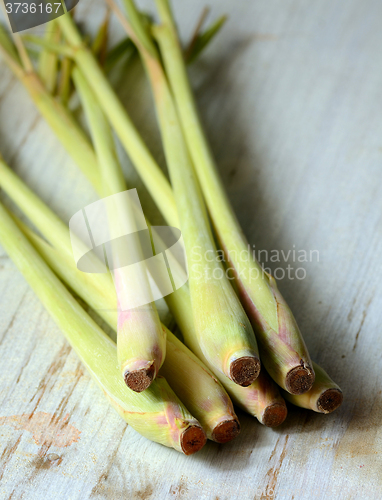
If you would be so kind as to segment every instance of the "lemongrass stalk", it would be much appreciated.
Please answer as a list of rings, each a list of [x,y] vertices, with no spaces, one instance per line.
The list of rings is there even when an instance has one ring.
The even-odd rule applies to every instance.
[[[4,35],[0,37],[0,50],[7,64],[26,89],[41,114],[45,119],[58,137],[69,154],[80,167],[87,177],[90,178],[93,185],[98,193],[102,193],[102,186],[100,178],[98,174],[98,166],[96,157],[87,137],[70,112],[58,100],[53,98],[46,89],[36,73],[37,72],[24,70],[19,61],[19,57],[15,57],[14,51],[10,50],[11,42]]]
[[[150,297],[147,269],[142,266],[130,268],[126,278],[126,267],[114,268],[114,277],[118,301],[118,322],[117,349],[122,375],[127,385],[132,389],[140,392],[148,387],[157,374],[165,358],[166,348],[166,339],[165,332],[162,328],[154,302],[137,307],[124,310],[122,305],[124,301],[123,297],[126,287],[133,286],[146,289],[145,296]],[[73,71],[73,78],[84,107],[99,162],[100,170],[105,196],[110,196],[127,190],[122,170],[116,153],[114,141],[110,127],[90,87],[77,66]],[[117,228],[117,235],[121,220],[127,221],[131,231],[128,252],[130,257],[134,256],[134,262],[144,263],[144,257],[140,246],[138,230],[135,221],[134,209],[126,198],[125,204],[108,214],[111,237],[113,239],[113,231]],[[120,212],[123,207],[123,213]]]
[[[10,40],[2,26],[0,32],[0,53],[2,57],[8,66],[12,71],[16,77],[20,79],[23,75],[24,71],[21,60],[17,52],[15,47]]]
[[[0,203],[0,242],[48,311],[94,379],[103,391],[110,403],[122,417],[138,432],[149,439],[187,454],[196,452],[206,443],[206,436],[199,423],[187,410],[168,385],[164,378],[158,378],[145,393],[139,395],[128,389],[120,377],[116,354],[115,344],[111,340],[86,313],[45,263],[15,224],[3,206]]]
[[[28,72],[33,71],[33,65],[28,53],[24,45],[23,41],[21,37],[18,33],[13,33],[13,39],[22,65],[24,69],[24,70]]]
[[[225,443],[235,438],[240,433],[240,425],[235,413],[230,399],[223,387],[202,361],[198,358],[180,341],[168,330],[168,338],[166,359],[159,373],[164,376],[174,391],[198,420],[206,432],[208,438],[219,443]]]
[[[166,349],[167,354],[159,374],[164,376],[171,387],[181,400],[201,424],[206,433],[208,438],[220,443],[225,443],[235,438],[241,429],[230,399],[222,386],[201,361],[162,324],[162,328],[166,331],[167,336]],[[76,267],[73,260],[68,259],[65,253],[51,246],[15,217],[17,223],[39,253],[53,270],[73,291],[93,308],[109,325],[113,330],[117,332],[117,315],[115,310],[114,291],[111,284],[101,295],[99,289],[86,279],[86,273],[81,273]],[[101,303],[103,308],[98,308]]]
[[[161,198],[164,194],[167,201],[166,206],[162,208],[165,218],[169,225],[178,227],[178,220],[175,202],[173,198],[171,188],[163,173],[155,161],[132,122],[123,106],[92,53],[85,45],[70,15],[66,14],[57,19],[64,35],[73,52],[74,59],[96,95],[105,114],[112,125],[133,163],[139,171],[146,185],[152,183],[149,191],[155,203],[159,206],[161,202]]]
[[[40,52],[38,63],[38,73],[42,82],[45,86],[49,93],[54,93],[57,84],[58,66],[58,58],[56,53],[53,53],[48,50],[44,50]],[[60,39],[60,30],[54,19],[47,25],[44,38],[49,42],[58,43]]]
[[[315,381],[311,389],[307,392],[301,395],[292,395],[283,390],[284,397],[290,402],[297,406],[315,411],[315,412],[328,414],[337,409],[343,403],[343,394],[340,388],[329,376],[324,369],[314,362],[313,365],[316,376],[315,377]]]
[[[126,30],[134,40],[145,64],[153,92],[165,153],[176,200],[188,263],[190,293],[194,320],[199,343],[208,360],[219,370],[234,382],[243,386],[249,385],[258,375],[260,368],[256,341],[250,324],[241,305],[224,272],[221,263],[211,262],[208,256],[216,252],[199,187],[192,166],[175,108],[159,58],[154,51],[148,52],[140,41],[135,27],[130,27],[116,6],[109,2],[118,14]],[[128,12],[135,8],[134,3],[127,0]]]
[[[314,372],[307,348],[292,313],[277,288],[275,280],[269,280],[256,260],[252,256],[247,242],[225,192],[199,118],[196,105],[189,82],[174,22],[168,0],[156,0],[162,23],[161,28],[155,31],[182,124],[189,151],[196,169],[213,224],[226,257],[234,273],[242,302],[255,329],[260,348],[261,358],[268,372],[277,383],[289,392],[297,394],[308,391],[314,382]]]

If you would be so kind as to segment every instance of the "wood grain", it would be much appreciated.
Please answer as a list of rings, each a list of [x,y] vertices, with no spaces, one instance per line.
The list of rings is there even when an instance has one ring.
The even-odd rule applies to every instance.
[[[344,390],[344,406],[328,417],[291,407],[286,422],[278,429],[267,429],[240,412],[241,436],[227,445],[208,444],[200,453],[188,458],[141,438],[115,414],[7,256],[0,247],[0,498],[21,499],[207,499],[380,499],[382,495],[382,394],[381,327],[382,179],[382,65],[380,57],[382,4],[377,0],[290,0],[246,1],[210,0],[213,15],[228,13],[230,18],[222,33],[190,71],[202,114],[228,193],[251,244],[263,251],[261,261],[280,276],[288,266],[305,268],[306,278],[280,279],[278,284],[296,316],[311,353]],[[7,68],[0,61],[0,150],[8,162],[65,220],[96,197]],[[150,96],[138,64],[133,64],[125,78],[115,78],[119,93],[157,158],[164,164]],[[190,35],[203,7],[202,0],[178,0],[176,10],[183,34]],[[81,0],[78,10],[83,21],[93,29],[103,16],[103,2]],[[287,261],[266,262],[272,251],[319,250],[311,262],[295,262],[291,252]],[[126,173],[143,198],[146,193],[125,158]],[[142,2],[151,12],[154,2]],[[113,38],[122,34],[113,29]],[[35,429],[42,433],[36,440]]]

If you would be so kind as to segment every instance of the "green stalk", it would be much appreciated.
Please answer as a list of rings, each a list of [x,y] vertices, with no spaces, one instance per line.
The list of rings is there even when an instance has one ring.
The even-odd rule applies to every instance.
[[[224,272],[221,263],[211,262],[208,256],[216,253],[199,187],[192,166],[170,91],[158,56],[146,50],[139,40],[137,33],[131,31],[131,27],[125,22],[124,27],[133,38],[144,62],[152,88],[166,157],[174,190],[185,246],[188,264],[190,293],[194,320],[199,344],[209,362],[234,382],[246,387],[258,376],[260,368],[256,341],[250,324],[241,305]],[[130,12],[135,3],[127,1]]]
[[[67,41],[72,48],[74,59],[96,95],[105,114],[115,130],[123,145],[147,186],[150,185],[150,179],[152,183],[149,191],[155,203],[159,206],[161,202],[161,197],[165,196],[167,202],[163,210],[164,216],[169,225],[179,227],[175,203],[173,199],[170,185],[149,151],[110,84],[91,51],[85,46],[72,18],[67,14],[57,19]]]
[[[54,93],[56,87],[58,70],[58,59],[57,54],[45,50],[40,53],[38,64],[38,73],[42,82],[50,94]],[[53,20],[46,26],[45,39],[50,42],[58,43],[60,39],[60,31],[56,22]]]
[[[147,274],[147,270],[144,265],[144,259],[139,239],[138,229],[135,222],[134,209],[126,197],[122,208],[119,204],[117,209],[108,213],[110,233],[112,237],[114,229],[117,237],[121,223],[127,223],[131,229],[128,248],[115,250],[114,260],[118,261],[121,251],[128,252],[131,259],[134,254],[134,262],[140,263],[140,266],[119,267],[114,270],[114,278],[118,300],[118,320],[117,345],[118,357],[123,378],[128,386],[135,391],[140,392],[148,387],[157,374],[165,358],[166,348],[166,339],[165,332],[161,326],[159,317],[154,302],[148,303],[139,307],[124,309],[124,291],[131,286],[146,290],[145,296],[151,296]],[[84,107],[99,162],[102,181],[104,188],[104,196],[111,196],[127,190],[122,170],[116,153],[114,141],[110,127],[90,87],[78,68],[73,69],[73,78]],[[120,212],[123,207],[123,213]]]
[[[275,381],[289,392],[297,394],[308,391],[314,382],[314,370],[305,344],[292,313],[279,292],[274,279],[269,280],[259,264],[251,255],[248,244],[230,204],[225,192],[199,118],[195,102],[189,82],[174,22],[168,0],[156,0],[162,23],[161,28],[155,31],[176,103],[189,151],[199,178],[217,236],[234,273],[242,302],[255,329],[260,348],[261,358],[267,370]]]
[[[311,389],[307,392],[301,395],[293,395],[283,391],[284,395],[287,400],[295,405],[303,408],[310,409],[316,412],[328,414],[337,409],[343,403],[343,394],[340,388],[317,363],[313,362],[313,365],[316,376],[315,381]]]
[[[167,332],[166,350],[167,354],[159,374],[164,376],[173,390],[201,424],[206,433],[208,438],[220,443],[224,443],[236,437],[240,430],[240,426],[229,397],[221,385],[213,376],[203,363],[190,351],[162,324],[162,328]],[[53,270],[73,291],[93,308],[109,325],[113,330],[117,332],[117,314],[115,310],[114,292],[112,283],[100,294],[100,287],[95,286],[86,279],[86,274],[78,271],[72,259],[68,259],[65,253],[51,246],[20,221],[15,219],[19,226],[39,253]]]
[[[240,426],[229,397],[223,387],[202,361],[193,354],[184,344],[168,331],[168,338],[166,359],[159,373],[167,379],[171,387],[201,424],[206,432],[208,438],[219,443],[226,443],[236,437],[240,431]]]
[[[90,178],[93,185],[98,193],[102,193],[102,185],[98,172],[98,166],[96,157],[87,137],[70,112],[58,100],[54,99],[44,86],[38,76],[34,71],[26,70],[21,66],[19,58],[15,56],[14,46],[6,36],[0,29],[0,50],[7,64],[16,76],[25,87],[39,111],[59,138],[65,148],[69,154],[80,167],[87,177]]]
[[[4,207],[0,203],[0,242],[48,311],[94,379],[103,391],[110,403],[122,417],[138,432],[149,439],[187,454],[195,453],[205,444],[206,436],[197,420],[192,416],[173,392],[164,378],[158,378],[145,393],[139,395],[128,389],[121,379],[117,361],[115,344],[109,338],[87,314],[45,263],[15,224]]]
[[[33,44],[35,44],[53,53],[64,56],[72,58],[74,57],[74,50],[63,43],[53,41],[45,38],[41,38],[37,36],[33,35],[24,35],[23,40]]]

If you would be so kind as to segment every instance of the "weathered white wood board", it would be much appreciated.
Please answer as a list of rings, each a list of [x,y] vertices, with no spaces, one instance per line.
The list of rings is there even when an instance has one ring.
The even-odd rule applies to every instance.
[[[296,316],[313,358],[323,365],[344,390],[344,406],[329,417],[291,408],[286,423],[276,430],[269,430],[241,412],[242,434],[233,442],[224,446],[210,443],[199,453],[189,458],[141,438],[113,411],[4,251],[0,248],[0,498],[25,499],[202,499],[376,499],[382,498],[382,369],[381,346],[382,304],[381,281],[382,223],[382,62],[380,56],[382,3],[378,0],[237,0],[209,1],[215,15],[228,13],[231,18],[221,34],[191,71],[205,124],[228,192],[251,244],[262,250],[319,250],[319,261],[303,262],[265,262],[273,270],[289,265],[306,269],[306,279],[281,279],[279,285]],[[65,220],[96,197],[8,69],[0,61],[0,151],[9,163]],[[146,83],[137,64],[130,69],[128,79],[119,82],[119,92],[155,155],[163,162]],[[177,0],[176,10],[185,38],[190,34],[205,1]],[[81,0],[78,9],[85,23],[94,27],[104,15],[103,2]],[[152,11],[153,2],[142,3]]]

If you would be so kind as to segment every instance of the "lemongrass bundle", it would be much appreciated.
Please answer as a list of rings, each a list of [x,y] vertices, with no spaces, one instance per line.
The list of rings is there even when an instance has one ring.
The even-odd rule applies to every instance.
[[[0,160],[0,185],[9,196],[40,230],[50,243],[51,247],[27,229],[23,229],[34,245],[57,274],[115,330],[117,330],[117,302],[113,282],[108,274],[93,274],[80,272],[76,266],[65,236],[68,230],[62,222],[7,166],[4,161]],[[264,382],[266,375],[262,375],[248,387],[243,388],[232,382],[223,375],[205,359],[198,345],[193,322],[188,286],[185,285],[170,295],[166,299],[188,345],[198,357],[195,361],[202,360],[203,372],[208,373],[206,366],[213,372],[233,400],[243,409],[265,424],[279,425],[286,418],[285,405],[279,395],[277,388],[272,381]],[[202,378],[198,388],[188,394],[180,387],[186,387],[190,382],[190,370],[185,369],[182,378],[178,375],[170,379],[170,385],[177,380],[180,385],[176,387],[176,392],[196,416],[198,407],[207,408],[202,398],[207,399],[209,393],[215,405],[211,405],[215,419],[203,412],[197,416],[210,438],[224,439],[222,432],[218,433],[214,429],[222,422],[227,422],[222,428],[228,436],[234,437],[239,427],[229,399],[213,377],[213,383]],[[167,332],[167,349],[173,356],[174,350],[169,345],[174,336]],[[173,357],[166,360],[172,365],[183,366]],[[62,232],[54,228],[63,228]],[[183,346],[187,353],[192,354]],[[204,386],[205,390],[200,389]]]
[[[198,421],[192,416],[173,392],[164,378],[158,377],[143,394],[137,394],[127,388],[120,376],[115,345],[111,340],[86,313],[45,263],[14,222],[4,207],[0,203],[0,242],[46,308],[93,378],[103,391],[110,403],[122,417],[138,432],[149,439],[189,455],[201,449],[206,441],[206,436]]]
[[[80,65],[82,63],[82,67],[93,69],[89,74],[94,76],[98,73],[94,70],[96,70],[97,66],[91,53],[85,48],[83,49],[86,54],[83,58],[80,58]],[[134,130],[132,131],[131,125],[126,117],[124,112],[124,117],[120,120],[123,124],[122,129],[124,134],[125,140],[127,136],[127,140],[125,142],[129,141],[133,141],[133,145],[138,141],[134,141],[134,138],[136,138]],[[244,362],[236,362],[236,366],[238,366],[237,371],[245,374],[248,380],[243,383],[247,383],[256,376],[257,372],[253,373],[253,369],[248,372],[250,373],[246,373],[246,369],[245,362],[247,361],[244,356]],[[80,40],[79,34],[77,32],[77,39],[75,35],[76,31],[74,25],[71,19],[66,19],[67,27],[67,32],[69,33],[68,38],[73,42]],[[142,148],[141,139],[139,138],[137,150],[133,148],[133,154],[135,151],[135,157],[141,160],[140,166],[145,168],[145,172],[147,169],[147,162],[142,162],[142,158],[147,160],[147,155],[144,154],[139,156],[139,153],[142,153]],[[115,95],[109,92],[109,93],[105,93],[110,96],[111,94],[112,99],[100,100],[103,102],[105,110],[108,110],[110,116],[110,110],[108,104],[115,104]],[[167,216],[168,219],[175,221],[177,218],[176,214],[173,209],[173,207],[169,207],[168,213],[172,213],[171,217]],[[66,54],[72,54],[74,58],[74,54],[78,54],[78,47],[76,47],[76,50],[71,52],[68,48],[60,49]],[[122,118],[119,114],[112,113],[112,118],[118,117]],[[232,375],[235,379],[236,372],[234,369]],[[94,86],[94,79],[90,78],[90,82],[91,80]],[[248,328],[248,321],[246,326],[243,322],[244,327]],[[102,84],[105,83],[101,77]],[[111,106],[111,109],[114,109],[116,107]],[[248,363],[253,363],[250,359]],[[229,294],[231,291],[228,286]],[[95,183],[99,185],[99,181]],[[87,173],[84,167],[83,170]],[[157,177],[159,178],[162,176],[160,175]],[[116,122],[112,120],[114,124]],[[128,152],[131,152],[130,148]],[[94,172],[92,172],[92,173],[94,177]],[[144,147],[143,152],[145,153]],[[246,320],[246,316],[244,319]],[[121,111],[118,107],[117,108]],[[152,171],[154,170],[150,169]],[[171,196],[170,199],[171,202]],[[133,156],[134,158],[134,153]]]
[[[316,412],[328,414],[337,409],[343,403],[343,394],[340,388],[329,376],[324,369],[314,362],[312,363],[316,374],[315,381],[311,389],[307,392],[301,395],[293,395],[283,391],[284,396],[287,400],[295,405],[306,409],[310,409]]]
[[[251,414],[257,417],[262,422],[266,421],[261,417],[266,407],[272,408],[272,412],[280,407],[272,403],[280,401],[279,395],[277,395],[277,389],[273,385],[272,390],[267,392],[276,396],[267,399],[264,390],[264,384],[260,384],[261,378],[258,384],[256,382],[251,385],[246,392],[241,391],[239,387],[232,383],[224,377],[219,377],[219,373],[215,371],[213,366],[209,367],[224,384],[227,391],[229,391],[230,395],[237,403],[240,406]],[[190,318],[190,304],[189,293],[186,286],[177,291],[167,298],[170,306],[182,328],[182,332],[186,341],[190,347],[195,346],[195,331],[193,326],[192,315]],[[274,418],[273,421],[281,423],[284,418],[282,409]],[[104,302],[103,297],[95,306],[96,310],[101,309]],[[109,321],[115,321],[115,314],[104,311],[104,314],[109,314]],[[268,405],[259,406],[256,402],[261,400],[268,401]],[[281,408],[285,405],[281,399]],[[86,275],[88,281],[91,276]],[[203,362],[207,363],[206,358]],[[104,292],[104,286],[101,291]]]

